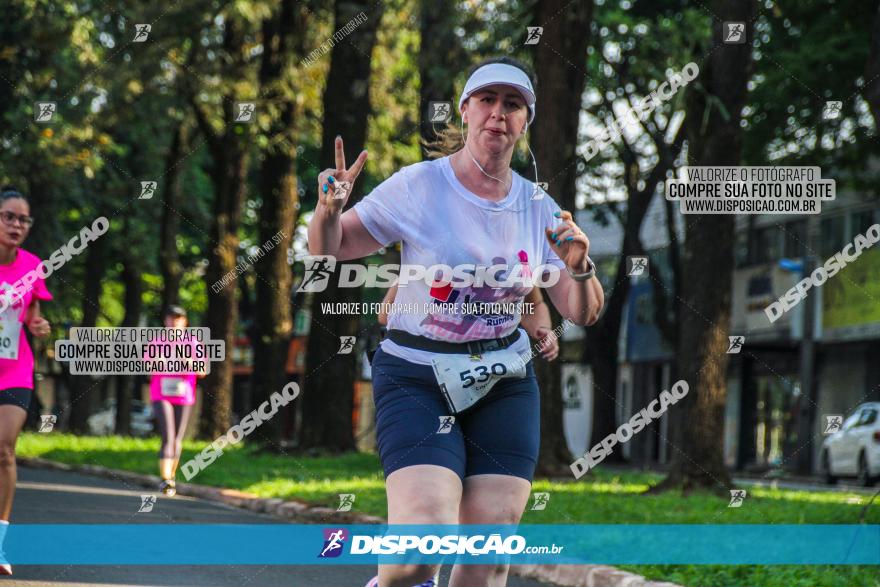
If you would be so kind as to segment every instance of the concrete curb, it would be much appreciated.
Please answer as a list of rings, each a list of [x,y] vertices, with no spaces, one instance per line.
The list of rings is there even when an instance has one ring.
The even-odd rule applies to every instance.
[[[340,512],[324,507],[314,506],[301,502],[271,498],[262,498],[246,492],[181,482],[176,485],[178,494],[207,500],[287,519],[329,523],[332,519],[332,523],[355,524],[386,524],[386,519],[355,512]],[[673,583],[663,582],[652,582],[639,575],[604,565],[511,565],[509,573],[566,587],[682,587]],[[158,476],[113,469],[94,465],[71,465],[34,457],[19,457],[15,460],[21,465],[26,467],[82,473],[115,480],[156,490],[160,481]]]

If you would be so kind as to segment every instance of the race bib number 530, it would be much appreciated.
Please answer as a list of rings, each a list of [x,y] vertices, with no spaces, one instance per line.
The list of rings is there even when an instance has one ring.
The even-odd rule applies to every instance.
[[[499,379],[524,377],[526,373],[525,365],[517,352],[507,349],[475,355],[453,354],[436,356],[432,361],[435,376],[452,413],[459,413],[470,407],[486,395]]]

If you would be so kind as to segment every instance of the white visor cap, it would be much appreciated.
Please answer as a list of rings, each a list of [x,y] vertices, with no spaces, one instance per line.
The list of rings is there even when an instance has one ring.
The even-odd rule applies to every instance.
[[[529,111],[528,123],[532,122],[535,116],[535,109],[536,97],[531,83],[527,75],[519,68],[511,65],[500,63],[492,63],[481,67],[472,74],[466,84],[459,100],[459,113],[465,101],[475,92],[485,87],[498,84],[511,86],[521,94]]]

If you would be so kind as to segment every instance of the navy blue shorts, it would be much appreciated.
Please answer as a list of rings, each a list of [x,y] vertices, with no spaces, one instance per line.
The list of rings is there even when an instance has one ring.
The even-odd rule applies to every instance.
[[[0,390],[0,405],[12,405],[17,406],[28,412],[33,392],[30,388],[8,388],[6,389]]]
[[[537,461],[540,438],[540,396],[533,365],[528,362],[526,378],[499,380],[488,394],[466,411],[456,415],[450,433],[438,433],[440,417],[451,415],[437,383],[432,366],[415,364],[387,353],[379,347],[372,363],[373,392],[376,409],[376,431],[378,448],[386,479],[394,470],[413,465],[430,464],[452,469],[462,480],[467,476],[483,474],[498,474],[520,477],[532,482]]]

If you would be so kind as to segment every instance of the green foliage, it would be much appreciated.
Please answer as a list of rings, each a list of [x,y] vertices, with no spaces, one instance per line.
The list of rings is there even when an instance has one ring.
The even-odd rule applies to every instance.
[[[762,12],[756,24],[755,63],[748,106],[745,113],[745,157],[748,164],[801,165],[818,165],[823,167],[823,175],[838,179],[838,190],[845,186],[875,191],[877,174],[869,172],[865,164],[870,154],[876,150],[876,134],[865,102],[859,94],[863,83],[872,23],[876,12],[875,3],[858,0],[822,0],[811,2],[780,0]],[[825,102],[831,100],[842,101],[843,105],[840,118],[825,120],[822,115]]]

